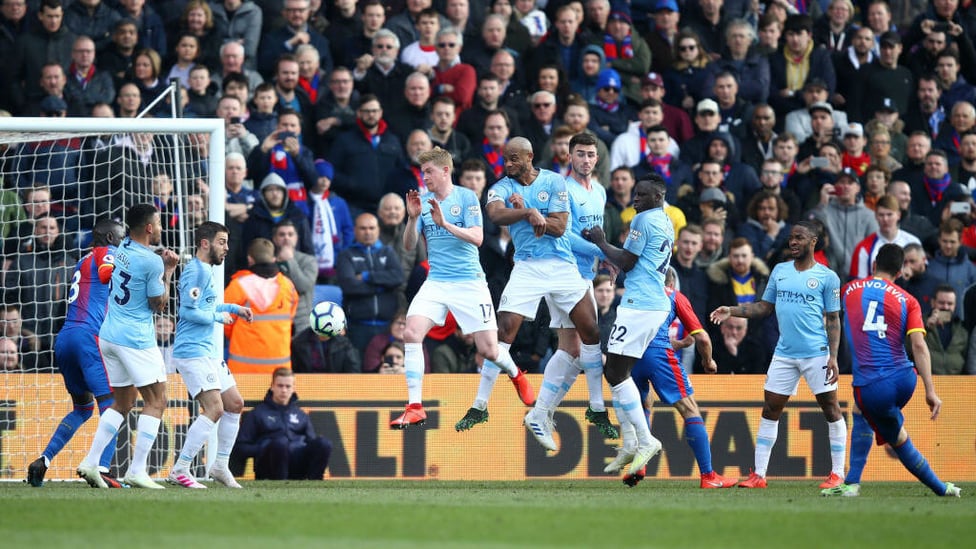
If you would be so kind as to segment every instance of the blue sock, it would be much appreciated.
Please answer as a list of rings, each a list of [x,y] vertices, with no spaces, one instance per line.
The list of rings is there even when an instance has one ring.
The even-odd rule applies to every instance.
[[[110,469],[112,459],[116,450],[118,434],[117,430],[110,442],[105,448],[99,460],[99,467],[102,468]],[[99,404],[99,410],[101,414],[111,407],[114,402],[114,397],[110,397]]]
[[[687,442],[693,451],[701,473],[707,474],[712,472],[711,454],[710,450],[709,439],[703,423],[703,418],[695,416],[685,419],[685,437]]]
[[[945,494],[946,485],[937,477],[924,456],[921,455],[914,446],[909,437],[903,444],[894,449],[901,462],[906,468],[910,472],[935,493],[940,496]]]
[[[849,469],[844,480],[846,484],[859,484],[861,480],[861,476],[864,468],[874,440],[874,435],[873,431],[863,415],[854,413],[853,418],[849,463]]]
[[[47,459],[48,463],[56,456],[71,439],[74,435],[79,427],[82,425],[92,416],[94,407],[92,402],[84,405],[79,405],[75,404],[73,410],[64,417],[56,429],[42,455]]]

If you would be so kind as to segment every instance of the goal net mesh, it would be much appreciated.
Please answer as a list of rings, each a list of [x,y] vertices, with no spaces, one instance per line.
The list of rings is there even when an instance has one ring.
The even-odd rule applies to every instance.
[[[161,212],[163,228],[162,245],[177,251],[184,261],[192,254],[192,228],[207,219],[222,220],[211,215],[211,186],[220,188],[215,201],[223,202],[223,173],[212,180],[210,139],[221,132],[179,131],[171,121],[143,120],[144,131],[100,131],[99,119],[91,119],[92,131],[57,131],[56,127],[33,131],[3,131],[13,119],[1,119],[0,124],[0,175],[3,184],[0,205],[3,267],[0,348],[4,380],[0,392],[0,479],[23,480],[29,463],[39,457],[63,417],[73,408],[53,352],[54,341],[65,317],[74,267],[91,245],[91,229],[102,218],[114,218],[125,224],[126,210],[135,203],[155,203]],[[197,412],[178,376],[170,375],[169,405],[149,461],[149,473],[154,476],[166,471],[181,447],[188,425]],[[51,463],[46,479],[74,479],[75,469],[88,451],[98,418],[98,410]],[[125,471],[133,448],[136,419],[142,404],[140,400],[120,432],[111,471],[114,477]],[[156,317],[156,338],[169,367],[177,308],[174,276],[173,298],[166,311]],[[59,119],[78,126],[78,119]]]

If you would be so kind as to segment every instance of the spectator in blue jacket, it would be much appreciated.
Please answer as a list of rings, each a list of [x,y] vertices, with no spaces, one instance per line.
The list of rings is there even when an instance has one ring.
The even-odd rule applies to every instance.
[[[298,405],[298,398],[294,386],[295,376],[290,368],[278,368],[273,372],[272,383],[263,401],[243,417],[237,439],[230,460],[230,467],[235,476],[242,475],[247,458],[254,457],[255,479],[260,480],[322,480],[332,452],[332,442],[324,437],[316,435],[310,416]]]

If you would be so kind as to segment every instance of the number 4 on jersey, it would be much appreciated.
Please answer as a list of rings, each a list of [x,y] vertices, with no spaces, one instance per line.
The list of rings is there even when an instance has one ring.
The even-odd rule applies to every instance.
[[[880,303],[877,301],[870,301],[864,319],[862,326],[862,331],[867,332],[877,332],[878,337],[881,339],[886,339],[887,326],[883,312],[883,306],[879,314],[878,310]]]

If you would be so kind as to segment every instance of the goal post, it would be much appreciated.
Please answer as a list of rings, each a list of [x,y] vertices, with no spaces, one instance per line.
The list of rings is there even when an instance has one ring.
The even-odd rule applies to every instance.
[[[26,213],[17,221],[2,220],[2,286],[0,292],[3,330],[13,330],[15,323],[6,321],[9,305],[16,309],[18,337],[0,338],[16,340],[18,367],[2,373],[6,378],[0,385],[0,481],[26,479],[26,466],[40,455],[61,419],[72,407],[53,356],[53,343],[64,318],[72,269],[90,245],[90,229],[99,218],[114,217],[123,222],[127,207],[139,202],[155,202],[164,213],[164,245],[179,252],[182,266],[192,257],[194,226],[205,220],[224,222],[226,192],[224,182],[225,135],[223,119],[0,117],[0,176],[5,199],[0,208],[22,207]],[[169,406],[149,463],[152,476],[166,471],[182,445],[189,422],[197,411],[177,376],[170,376]],[[53,480],[73,479],[74,469],[88,451],[98,418],[97,411],[52,462],[46,478]],[[132,417],[122,427],[112,473],[126,470],[135,423]],[[175,328],[177,305],[174,278],[168,310],[157,317],[157,339],[167,327]],[[28,218],[55,218],[59,235],[55,239],[44,233],[45,222],[34,222]],[[224,267],[216,266],[214,276],[219,300],[223,293]],[[162,336],[161,347],[171,370],[171,342]],[[223,349],[223,330],[215,325],[214,344]],[[15,192],[23,206],[8,204]]]

